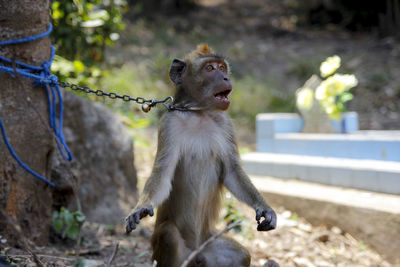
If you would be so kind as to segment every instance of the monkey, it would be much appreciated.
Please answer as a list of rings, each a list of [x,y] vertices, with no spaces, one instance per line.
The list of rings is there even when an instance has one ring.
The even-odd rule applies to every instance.
[[[154,215],[154,208],[158,206],[155,226],[151,239],[153,253],[152,258],[157,261],[157,267],[179,267],[189,254],[215,233],[215,226],[220,208],[221,192],[224,186],[237,198],[252,207],[255,211],[258,231],[268,231],[276,228],[276,214],[253,185],[241,167],[238,151],[230,118],[226,111],[230,105],[229,96],[233,89],[230,77],[230,67],[225,57],[217,54],[206,44],[202,44],[182,59],[174,59],[170,67],[169,76],[176,88],[173,104],[176,108],[165,113],[160,120],[156,156],[152,171],[136,206],[126,218],[126,233],[133,231],[142,218]],[[246,267],[250,266],[250,254],[242,245],[230,238],[223,236],[207,246],[192,262],[190,266],[225,267]]]

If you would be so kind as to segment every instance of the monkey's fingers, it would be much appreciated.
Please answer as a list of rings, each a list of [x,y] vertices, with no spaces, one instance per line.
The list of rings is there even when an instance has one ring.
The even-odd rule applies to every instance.
[[[141,215],[144,213],[141,211],[137,211],[139,212],[135,212],[133,215],[135,224],[136,223],[137,224],[139,224],[141,218],[145,217]]]
[[[256,211],[256,220],[259,224],[262,216],[263,217],[265,218],[267,211],[267,210],[259,208],[257,208]]]
[[[126,220],[126,232],[128,235],[131,231],[136,229],[136,225],[134,221],[134,216],[133,216],[134,214],[130,215],[129,215]]]
[[[153,208],[151,207],[150,206],[148,214],[151,216],[155,215],[154,214]]]
[[[258,226],[257,225],[257,230],[260,231],[268,231],[276,228],[276,221],[277,221],[275,212],[270,208],[266,208],[268,209],[257,209],[256,212],[256,218]],[[261,217],[264,217],[264,219],[260,224]]]
[[[263,220],[262,222],[258,224],[257,229],[259,231],[267,231],[275,229],[276,225],[266,220]]]

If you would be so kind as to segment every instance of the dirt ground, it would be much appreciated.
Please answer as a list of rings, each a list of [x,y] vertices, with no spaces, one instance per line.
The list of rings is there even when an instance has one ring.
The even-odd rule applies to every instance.
[[[262,267],[268,260],[272,260],[284,267],[385,267],[396,266],[387,262],[377,253],[369,248],[360,240],[355,239],[352,235],[343,231],[337,227],[328,228],[323,225],[312,225],[299,215],[291,212],[282,207],[272,207],[278,212],[278,226],[276,230],[265,232],[257,232],[254,210],[233,198],[230,193],[224,192],[224,205],[217,228],[221,230],[227,226],[224,217],[228,212],[228,204],[235,207],[236,219],[243,219],[240,232],[231,231],[227,233],[250,251],[253,267]],[[137,229],[129,235],[125,234],[124,225],[109,225],[85,222],[82,229],[82,240],[79,249],[74,240],[62,240],[58,238],[53,238],[53,242],[45,247],[36,247],[32,245],[31,250],[45,266],[106,266],[112,256],[117,243],[119,245],[116,255],[113,260],[111,266],[151,267],[151,250],[149,241],[154,223],[154,217],[149,217],[141,221]],[[137,168],[139,180],[139,191],[143,188],[146,178],[150,174],[155,152],[155,129],[145,129],[140,132],[142,137],[151,140],[153,145],[149,147],[135,147],[135,162]],[[0,237],[0,255],[3,255],[17,266],[36,266],[33,258],[27,250],[22,248],[12,248],[7,246],[7,241]]]
[[[256,231],[256,224],[253,211],[242,204],[236,203],[240,215],[245,215],[241,233],[228,232],[228,234],[248,248],[252,257],[252,266],[262,266],[269,260],[273,260],[283,267],[328,267],[332,266],[355,267],[374,266],[379,267],[394,266],[383,260],[381,256],[367,247],[362,241],[357,240],[348,233],[344,233],[337,226],[329,229],[323,226],[313,226],[303,219],[281,207],[275,207],[278,213],[278,227],[275,231],[261,233]],[[118,242],[119,247],[111,266],[122,266],[151,267],[151,251],[149,241],[154,221],[152,218],[144,220],[134,232],[128,236],[124,234],[124,226],[120,225],[113,226],[91,223],[85,223],[82,233],[82,243],[79,250],[70,241],[68,246],[64,244],[57,244],[44,247],[33,247],[32,250],[45,266],[106,266]],[[7,247],[7,242],[1,239],[0,253],[17,266],[36,266],[32,257],[26,250]],[[225,225],[222,220],[219,225],[219,229],[223,229]]]

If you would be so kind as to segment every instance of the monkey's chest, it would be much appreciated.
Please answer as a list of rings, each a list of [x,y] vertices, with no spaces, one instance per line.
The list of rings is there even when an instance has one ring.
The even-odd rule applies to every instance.
[[[220,176],[221,176],[223,167],[222,166],[222,158],[219,150],[214,146],[203,143],[202,149],[188,149],[183,153],[178,165],[179,174],[186,181],[184,182],[197,187],[207,187],[218,184]]]
[[[223,130],[216,127],[203,127],[188,127],[189,129],[180,133],[177,137],[178,142],[181,156],[186,159],[197,160],[201,164],[209,159],[213,160],[224,157],[224,155],[229,149],[229,144],[226,136]]]
[[[218,136],[218,133],[208,134],[209,135],[201,134],[194,135],[190,138],[182,139],[180,144],[181,148],[181,156],[178,165],[175,179],[180,180],[179,184],[183,187],[178,191],[189,191],[194,197],[200,201],[211,191],[217,190],[221,182],[221,178],[223,171],[224,146],[227,146],[221,136]]]

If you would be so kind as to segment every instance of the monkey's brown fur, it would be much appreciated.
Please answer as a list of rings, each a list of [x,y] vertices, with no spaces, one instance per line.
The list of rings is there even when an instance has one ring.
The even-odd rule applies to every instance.
[[[196,49],[187,55],[185,57],[185,61],[193,63],[194,61],[200,57],[215,55],[214,51],[205,43],[201,44],[199,44]]]
[[[177,91],[175,104],[186,107],[190,111],[177,111],[167,112],[160,121],[157,153],[152,173],[146,184],[137,206],[127,218],[127,232],[132,231],[143,217],[153,214],[153,207],[158,207],[156,223],[151,242],[153,250],[153,259],[157,260],[159,266],[174,267],[180,265],[190,252],[198,247],[215,232],[214,226],[219,214],[221,190],[224,186],[238,198],[255,209],[257,222],[264,216],[264,219],[256,229],[263,231],[274,229],[276,225],[276,215],[255,188],[240,166],[240,162],[230,119],[224,111],[230,104],[228,96],[232,89],[229,74],[228,64],[224,58],[215,54],[206,44],[202,44],[194,51],[186,56],[184,61],[175,59],[171,66],[170,77],[176,84]],[[191,266],[225,267],[238,266],[250,266],[250,256],[247,250],[237,242],[227,237],[221,237],[210,245],[192,262]]]
[[[201,44],[199,44],[195,50],[185,56],[185,61],[189,67],[191,67],[194,71],[198,71],[204,63],[208,61],[209,60],[215,60],[222,61],[226,64],[227,68],[227,73],[230,74],[230,66],[226,59],[222,56],[217,54],[205,43]]]

